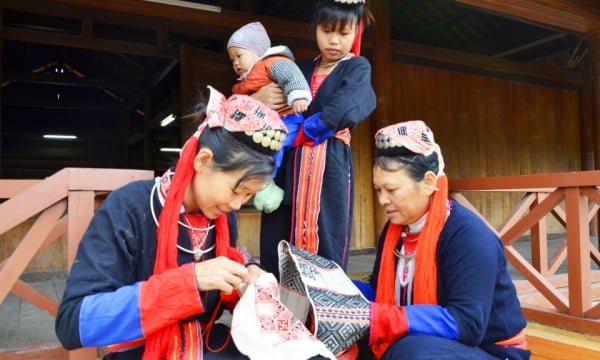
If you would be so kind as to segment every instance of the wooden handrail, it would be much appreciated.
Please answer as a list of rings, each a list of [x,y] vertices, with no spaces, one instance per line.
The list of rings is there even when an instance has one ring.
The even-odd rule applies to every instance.
[[[507,216],[497,230],[482,216],[478,213],[503,241],[507,259],[525,279],[516,281],[518,289],[524,289],[527,285],[538,292],[537,302],[528,304],[524,299],[521,304],[525,315],[528,319],[556,327],[592,334],[600,335],[600,305],[595,305],[600,299],[600,287],[596,286],[600,279],[600,271],[592,269],[591,260],[600,265],[600,252],[590,243],[590,224],[597,215],[600,207],[600,171],[586,171],[535,175],[461,179],[453,179],[448,182],[451,196],[457,201],[476,211],[476,206],[470,203],[462,193],[467,192],[525,192],[525,195]],[[548,236],[546,226],[546,220],[549,215],[555,218],[565,228],[566,238],[549,261],[548,256]],[[530,233],[532,258],[531,263],[514,248],[513,244],[528,233]],[[567,260],[567,274],[556,274],[559,266]]]
[[[79,243],[96,207],[96,197],[103,195],[134,180],[153,179],[154,173],[150,170],[95,169],[66,168],[43,180],[0,180],[0,199],[8,199],[0,204],[0,235],[29,220],[34,219],[32,226],[9,257],[0,263],[0,305],[10,291],[11,292],[51,315],[56,316],[58,302],[18,279],[35,255],[61,237],[67,235],[68,264],[72,263]],[[97,359],[96,349],[83,349],[70,352],[69,359]]]

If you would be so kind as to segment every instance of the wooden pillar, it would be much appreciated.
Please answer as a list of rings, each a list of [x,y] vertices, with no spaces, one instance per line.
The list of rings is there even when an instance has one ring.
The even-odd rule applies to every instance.
[[[372,51],[371,63],[373,70],[373,84],[377,97],[377,107],[371,117],[371,142],[374,144],[373,135],[375,131],[393,121],[392,110],[393,88],[392,84],[393,64],[391,44],[391,27],[390,23],[391,11],[390,5],[391,1],[373,0],[368,2],[375,18],[375,22],[371,30],[373,34],[372,39],[373,44]],[[375,224],[375,237],[382,228],[386,220],[381,210],[374,193],[372,194],[374,205],[373,219]],[[372,191],[372,185],[367,188]],[[374,145],[370,146],[374,149]]]
[[[589,42],[590,64],[590,72],[589,76],[591,79],[591,104],[592,111],[590,125],[591,131],[589,131],[592,135],[589,139],[593,147],[592,152],[593,162],[594,168],[585,170],[595,170],[600,169],[600,141],[597,140],[600,139],[600,29],[590,34],[588,41]],[[591,227],[592,234],[599,235],[600,221],[598,216],[596,216],[596,220]],[[598,247],[600,247],[600,238],[598,241]],[[587,79],[584,83],[588,83]]]
[[[592,91],[593,107],[592,122],[591,120],[593,134],[592,139],[600,139],[600,30],[599,30],[592,33],[589,38],[590,56]],[[594,145],[593,152],[595,169],[600,169],[600,141],[593,141]]]
[[[377,97],[377,107],[371,117],[374,131],[383,126],[387,125],[392,118],[391,113],[392,106],[391,101],[392,97],[392,61],[391,38],[390,16],[391,12],[390,7],[390,1],[370,1],[369,4],[375,18],[375,21],[371,30],[373,43],[371,61],[373,72],[373,84]]]
[[[582,85],[578,92],[579,98],[579,125],[581,160],[581,170],[586,171],[595,170],[594,147],[595,142],[594,129],[594,123],[595,113],[594,108],[595,104],[594,95],[594,83],[591,62],[588,57],[582,64],[581,69]]]

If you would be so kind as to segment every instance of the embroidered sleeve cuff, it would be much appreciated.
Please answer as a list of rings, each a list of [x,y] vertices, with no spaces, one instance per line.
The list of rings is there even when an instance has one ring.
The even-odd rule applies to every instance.
[[[372,345],[382,343],[390,343],[406,335],[408,331],[408,323],[406,315],[405,308],[387,304],[371,302],[371,316],[370,339],[369,344]]]
[[[196,282],[194,263],[189,263],[177,268],[168,270],[161,274],[150,277],[147,281],[142,284],[140,292],[140,309],[142,327],[145,337],[164,326],[199,313],[203,312],[203,308]]]

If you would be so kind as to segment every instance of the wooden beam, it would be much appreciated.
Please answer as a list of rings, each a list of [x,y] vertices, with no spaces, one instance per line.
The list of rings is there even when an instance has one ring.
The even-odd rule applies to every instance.
[[[544,44],[567,36],[567,33],[557,33],[522,45],[500,53],[493,55],[493,57],[500,58],[504,57],[520,52],[524,50]]]
[[[204,39],[217,39],[226,40],[233,30],[223,23],[219,26],[209,25],[203,22],[186,22],[178,20],[170,20],[159,14],[153,17],[139,15],[135,13],[115,12],[100,7],[92,9],[80,6],[77,2],[70,4],[64,4],[51,1],[19,0],[2,0],[2,7],[7,10],[20,12],[26,15],[35,15],[50,16],[63,19],[80,19],[82,25],[78,35],[94,37],[93,32],[94,24],[99,23],[123,27],[125,23],[127,27],[156,32],[156,40],[155,44],[164,48],[166,35],[172,43],[179,38],[186,38],[186,42],[200,41]]]
[[[121,112],[124,108],[123,104],[110,103],[88,102],[58,101],[53,101],[37,99],[17,98],[5,98],[2,106],[27,107],[32,108],[55,109],[78,110],[106,112]]]
[[[139,55],[171,58],[175,58],[179,55],[177,49],[171,48],[166,49],[160,46],[142,44],[128,41],[101,39],[83,35],[74,35],[24,29],[7,26],[2,26],[0,29],[0,39],[36,43],[87,49]]]
[[[223,9],[220,13],[216,13],[194,9],[154,3],[137,0],[106,0],[102,1],[88,0],[49,0],[48,3],[53,3],[69,5],[91,9],[112,11],[118,13],[137,15],[173,21],[177,23],[201,24],[207,27],[214,27],[228,30],[225,40],[232,30],[242,26],[248,22],[248,13]],[[252,21],[260,21],[269,29],[269,33],[288,38],[297,39],[313,40],[313,34],[309,23],[271,17],[252,13]]]
[[[558,28],[581,35],[586,35],[594,32],[600,29],[600,12],[590,8],[580,5],[575,2],[566,0],[513,0],[509,1],[503,0],[455,0],[456,2],[482,9],[501,15],[506,15],[518,18],[554,28]]]
[[[394,59],[401,62],[414,61],[413,59],[428,61],[434,63],[438,67],[448,65],[465,69],[471,69],[484,74],[494,74],[512,77],[525,80],[527,79],[542,82],[561,84],[569,86],[578,87],[582,84],[581,74],[573,71],[554,69],[549,69],[540,65],[523,63],[509,60],[496,58],[489,56],[464,53],[459,51],[439,48],[407,42],[393,41],[392,44]]]
[[[111,89],[139,89],[143,88],[143,85],[130,82],[117,81],[107,78],[82,77],[78,77],[59,75],[56,74],[34,73],[22,71],[8,71],[3,74],[4,81],[31,83],[68,86],[87,87],[99,87]]]

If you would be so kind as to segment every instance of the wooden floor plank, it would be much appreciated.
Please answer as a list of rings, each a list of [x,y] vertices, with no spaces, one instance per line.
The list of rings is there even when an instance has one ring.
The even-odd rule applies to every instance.
[[[41,359],[48,360],[68,360],[69,356],[67,351],[60,344],[54,343],[50,343],[48,344],[40,344],[27,346],[19,348],[7,349],[0,349],[0,360],[37,360]]]
[[[573,360],[581,360],[600,359],[600,337],[592,335],[573,332],[552,327],[536,323],[529,322],[526,332],[528,347],[532,352],[532,360],[562,360],[566,359]]]

